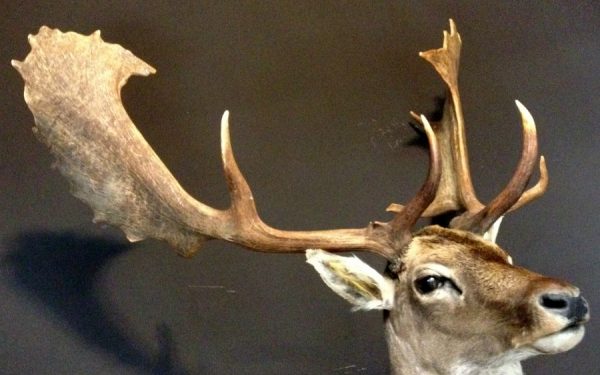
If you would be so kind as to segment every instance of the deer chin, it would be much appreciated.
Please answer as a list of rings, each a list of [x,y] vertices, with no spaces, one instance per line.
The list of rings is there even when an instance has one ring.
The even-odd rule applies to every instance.
[[[531,346],[542,354],[556,354],[570,350],[578,344],[582,339],[586,330],[582,324],[572,324],[555,333],[543,337],[535,341]]]

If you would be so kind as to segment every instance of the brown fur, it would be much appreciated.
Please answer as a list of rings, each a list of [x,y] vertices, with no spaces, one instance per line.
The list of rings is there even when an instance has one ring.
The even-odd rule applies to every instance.
[[[498,246],[479,237],[463,231],[432,226],[418,232],[403,257],[404,269],[398,276],[395,309],[389,313],[387,333],[393,364],[399,374],[418,372],[435,374],[450,373],[451,365],[464,362],[488,365],[505,353],[521,348],[526,349],[540,338],[564,329],[564,322],[549,315],[538,303],[541,294],[550,292],[578,295],[577,289],[562,281],[546,277],[509,263],[509,255]],[[428,264],[441,265],[451,272],[451,278],[463,293],[459,296],[437,300],[419,294],[414,287],[414,280],[423,275],[419,273]]]

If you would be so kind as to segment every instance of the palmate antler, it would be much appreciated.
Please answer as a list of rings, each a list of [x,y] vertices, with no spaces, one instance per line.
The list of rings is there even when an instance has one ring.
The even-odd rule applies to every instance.
[[[517,100],[516,104],[521,114],[523,129],[523,149],[520,161],[513,176],[502,192],[487,205],[482,204],[477,198],[471,181],[463,115],[458,86],[458,77],[461,47],[462,43],[454,22],[450,19],[450,32],[444,31],[443,47],[419,53],[421,57],[430,62],[447,85],[449,94],[445,102],[442,120],[432,126],[439,144],[442,163],[441,181],[435,199],[422,216],[433,217],[454,211],[456,215],[450,224],[451,227],[483,234],[507,212],[515,210],[541,196],[547,188],[548,176],[544,158],[540,156],[540,179],[535,186],[525,191],[534,169],[538,153],[535,123],[529,111]],[[393,203],[387,210],[394,212],[400,211],[403,206]],[[421,117],[411,112],[414,118],[422,124]]]
[[[145,140],[127,115],[120,99],[120,90],[131,75],[148,75],[155,72],[153,68],[120,46],[103,42],[98,32],[87,36],[42,27],[37,35],[29,38],[32,50],[23,62],[13,61],[13,65],[25,79],[25,99],[34,116],[36,124],[35,132],[56,157],[59,170],[71,183],[73,194],[92,207],[95,221],[103,221],[121,227],[132,242],[149,237],[167,241],[183,256],[192,256],[206,240],[221,239],[263,252],[301,252],[308,248],[319,248],[331,251],[367,251],[379,254],[396,264],[412,237],[411,230],[420,216],[434,216],[453,210],[459,214],[452,222],[453,227],[484,233],[504,213],[528,202],[543,193],[547,179],[543,158],[541,162],[541,181],[535,188],[523,194],[537,156],[537,143],[534,123],[528,111],[518,103],[524,126],[524,152],[516,174],[501,194],[485,207],[475,196],[470,179],[463,122],[457,83],[460,38],[451,20],[451,33],[445,34],[444,48],[426,52],[421,55],[432,63],[449,86],[451,95],[447,102],[442,122],[433,129],[424,116],[418,117],[427,135],[430,146],[430,161],[428,177],[416,196],[406,206],[390,205],[395,217],[388,222],[371,222],[365,228],[310,231],[283,231],[268,226],[259,218],[251,190],[235,162],[230,140],[228,111],[224,113],[221,124],[222,159],[231,199],[230,209],[218,210],[197,201],[186,193]]]
[[[371,222],[366,228],[317,231],[282,231],[266,225],[258,216],[252,193],[234,158],[229,135],[229,114],[225,111],[221,124],[222,158],[232,204],[228,210],[218,210],[197,201],[185,192],[144,139],[128,116],[120,99],[120,90],[131,75],[148,75],[155,72],[153,68],[120,46],[103,42],[98,31],[89,36],[42,27],[37,35],[28,37],[33,49],[23,62],[11,62],[25,80],[25,99],[35,118],[35,132],[56,157],[59,170],[71,183],[73,194],[92,207],[95,221],[104,221],[122,228],[130,240],[135,241],[150,237],[167,241],[183,256],[193,255],[206,240],[221,239],[239,244],[253,250],[268,252],[299,252],[311,247],[333,251],[365,250],[379,254],[394,262],[411,239],[411,228],[434,198],[441,175],[439,154],[434,134],[425,117],[421,117],[430,143],[430,161],[429,174],[419,193],[387,223]]]

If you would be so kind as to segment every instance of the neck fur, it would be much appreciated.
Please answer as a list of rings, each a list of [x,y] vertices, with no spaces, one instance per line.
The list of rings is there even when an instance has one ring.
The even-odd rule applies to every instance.
[[[509,353],[483,364],[468,361],[454,354],[451,349],[452,343],[447,344],[448,350],[441,354],[438,348],[428,350],[427,344],[410,337],[410,328],[402,334],[394,326],[392,319],[386,319],[386,332],[391,364],[391,374],[396,375],[510,375],[524,375],[520,362],[523,358],[522,353]]]

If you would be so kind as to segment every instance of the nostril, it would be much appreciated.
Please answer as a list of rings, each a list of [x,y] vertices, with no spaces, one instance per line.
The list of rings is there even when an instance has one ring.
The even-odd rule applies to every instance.
[[[540,304],[544,307],[548,309],[552,309],[559,310],[566,309],[569,305],[569,297],[563,295],[557,294],[543,294],[540,299]]]
[[[578,323],[585,322],[589,317],[589,307],[587,302],[583,297],[579,296],[574,297],[566,294],[552,293],[548,293],[540,296],[538,302],[546,311],[552,314],[562,316],[574,323]]]

